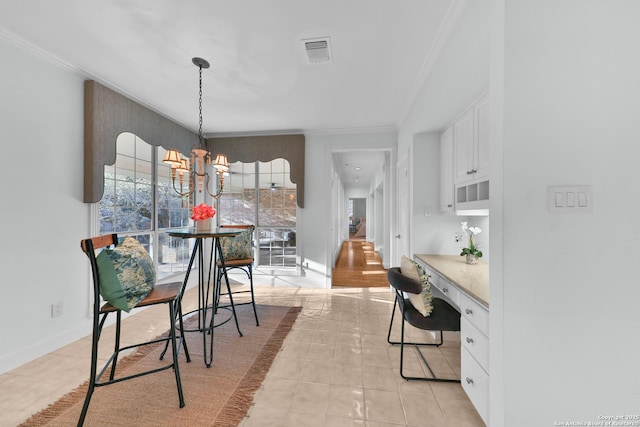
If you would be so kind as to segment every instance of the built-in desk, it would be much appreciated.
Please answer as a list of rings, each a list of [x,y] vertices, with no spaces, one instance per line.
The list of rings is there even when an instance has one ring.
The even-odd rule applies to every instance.
[[[489,265],[482,261],[475,265],[466,264],[465,257],[459,256],[423,254],[417,254],[413,258],[423,266],[430,276],[434,296],[445,299],[461,313],[461,380],[462,386],[484,421],[488,425],[489,415]]]

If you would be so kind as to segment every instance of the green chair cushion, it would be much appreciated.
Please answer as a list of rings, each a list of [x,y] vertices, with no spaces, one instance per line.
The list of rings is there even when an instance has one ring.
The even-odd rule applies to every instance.
[[[102,298],[118,309],[128,312],[147,296],[153,289],[156,277],[153,261],[141,243],[133,237],[127,236],[114,249],[105,249],[101,251],[96,260],[98,266],[99,286]]]

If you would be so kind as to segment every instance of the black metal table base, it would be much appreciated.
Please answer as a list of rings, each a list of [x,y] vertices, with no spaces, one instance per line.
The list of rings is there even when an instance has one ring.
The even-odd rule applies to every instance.
[[[181,332],[202,332],[203,342],[204,363],[208,369],[212,365],[213,359],[214,329],[234,319],[239,335],[242,336],[232,299],[229,306],[217,307],[218,297],[220,290],[213,278],[217,277],[217,259],[219,259],[224,272],[227,289],[230,290],[229,281],[226,271],[219,239],[213,236],[213,247],[210,252],[208,273],[205,274],[205,265],[203,241],[203,237],[196,237],[194,246],[183,282],[187,283],[196,257],[198,256],[199,273],[198,282],[198,308],[183,315],[183,319],[197,312],[198,320],[197,327],[190,329],[182,329]],[[230,316],[216,324],[214,319],[220,308],[230,311]]]

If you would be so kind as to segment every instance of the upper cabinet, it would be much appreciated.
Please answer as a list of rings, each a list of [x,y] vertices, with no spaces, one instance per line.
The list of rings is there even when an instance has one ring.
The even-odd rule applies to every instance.
[[[474,135],[476,139],[475,145],[477,150],[475,154],[475,168],[474,179],[481,180],[490,176],[490,158],[489,154],[490,146],[490,136],[489,132],[490,122],[490,111],[489,94],[487,93],[474,105]]]
[[[459,184],[470,180],[474,170],[474,112],[472,108],[463,114],[453,125],[454,147],[454,183]]]
[[[467,109],[441,136],[441,211],[447,212],[482,209],[489,209],[489,186],[490,166],[489,157],[490,137],[489,133],[490,111],[489,96],[488,91]]]
[[[489,97],[487,92],[477,101],[453,124],[454,142],[454,181],[455,185],[471,182],[476,182],[489,176]]]
[[[440,211],[448,213],[454,213],[454,188],[453,155],[453,128],[449,128],[441,134],[440,141],[440,165],[441,169],[440,184]]]

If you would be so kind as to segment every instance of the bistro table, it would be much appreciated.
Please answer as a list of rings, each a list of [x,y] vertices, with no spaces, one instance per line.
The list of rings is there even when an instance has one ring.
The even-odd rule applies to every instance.
[[[198,260],[198,309],[184,314],[187,315],[197,312],[198,320],[198,329],[186,329],[182,332],[201,332],[203,337],[203,347],[205,365],[210,368],[213,358],[214,328],[229,321],[231,317],[215,325],[214,318],[218,308],[217,305],[219,290],[216,285],[217,262],[219,260],[228,288],[229,284],[219,238],[236,236],[245,230],[225,227],[207,231],[199,231],[193,227],[182,229],[168,231],[169,236],[185,239],[190,238],[196,239],[185,275],[184,282],[185,288],[197,256]],[[212,246],[209,252],[209,264],[206,272],[204,239],[212,239]],[[240,336],[242,336],[234,308],[233,302],[230,306]],[[208,312],[212,313],[208,320]]]

